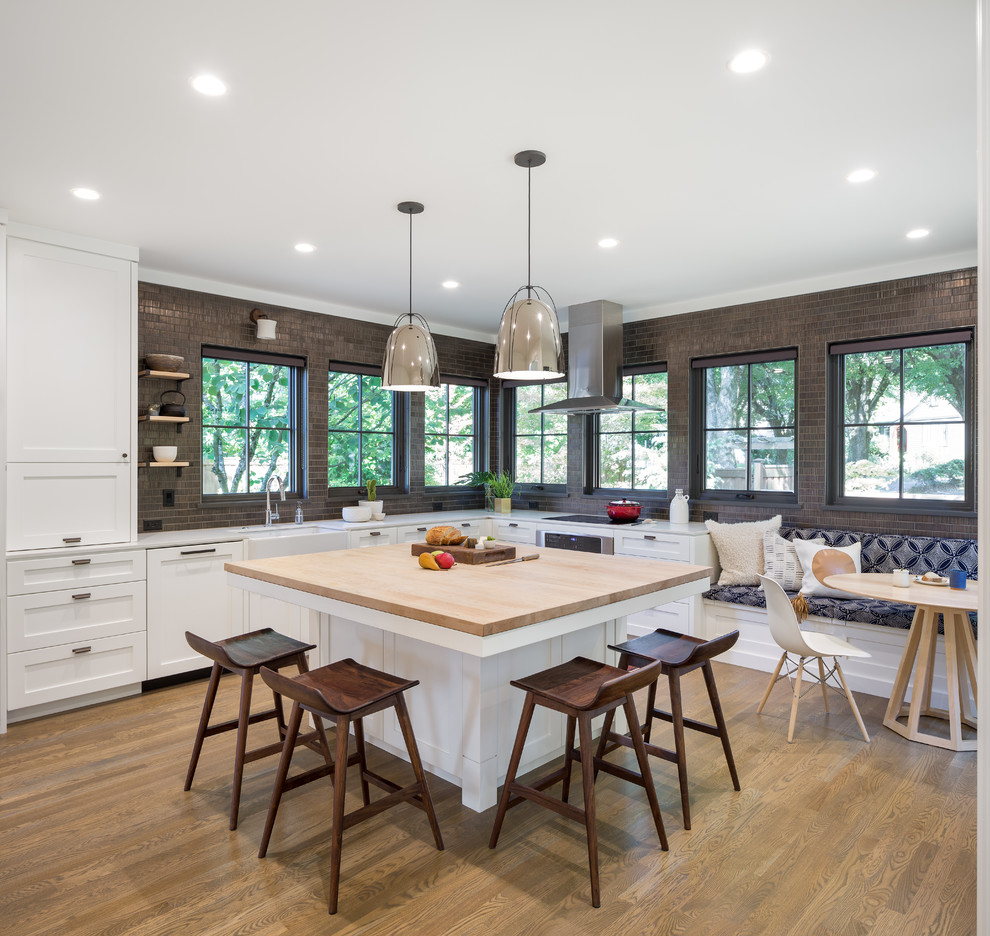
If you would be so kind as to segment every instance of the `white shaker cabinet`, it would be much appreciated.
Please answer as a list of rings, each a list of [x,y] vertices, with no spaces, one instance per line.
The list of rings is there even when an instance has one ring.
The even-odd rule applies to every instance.
[[[396,543],[396,528],[386,528],[364,531],[353,531],[348,533],[348,548],[362,548],[387,545]]]
[[[492,534],[497,542],[503,543],[536,544],[537,523],[496,518],[492,522]]]
[[[227,586],[224,563],[243,560],[244,548],[241,541],[152,549],[147,550],[148,604],[148,680],[170,676],[210,666],[211,662],[191,649],[184,636],[187,630],[213,642],[242,632],[244,619],[243,591]]]

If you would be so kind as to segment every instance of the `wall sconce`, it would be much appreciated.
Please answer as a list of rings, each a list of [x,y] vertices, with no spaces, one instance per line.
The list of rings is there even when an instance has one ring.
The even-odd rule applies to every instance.
[[[253,309],[250,314],[250,318],[256,325],[256,338],[263,340],[272,340],[276,339],[276,332],[277,320],[271,319],[263,312],[259,309]]]

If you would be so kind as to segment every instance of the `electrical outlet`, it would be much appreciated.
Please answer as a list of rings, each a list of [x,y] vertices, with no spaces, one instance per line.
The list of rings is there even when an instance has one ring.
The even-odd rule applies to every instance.
[[[432,506],[433,512],[438,512],[443,510],[443,502],[433,502]]]
[[[537,501],[529,501],[528,504],[528,509],[538,510],[539,509]]]
[[[703,521],[711,520],[717,522],[718,518],[718,513],[714,511],[703,511],[702,517]]]
[[[163,507],[175,507],[175,493],[174,489],[163,489],[162,496]]]
[[[163,521],[159,519],[154,520],[148,519],[143,520],[143,531],[146,532],[161,531],[163,528]]]

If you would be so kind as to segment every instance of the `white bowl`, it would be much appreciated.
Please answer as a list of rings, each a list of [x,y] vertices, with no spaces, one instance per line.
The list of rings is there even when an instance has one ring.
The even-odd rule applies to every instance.
[[[177,454],[177,446],[153,446],[153,453],[155,461],[168,463],[175,461]]]
[[[342,508],[342,519],[347,522],[365,522],[371,519],[372,513],[369,507],[352,506]]]

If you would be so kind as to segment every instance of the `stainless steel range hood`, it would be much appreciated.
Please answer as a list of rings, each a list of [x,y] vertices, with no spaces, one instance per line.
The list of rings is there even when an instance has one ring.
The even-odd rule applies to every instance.
[[[604,300],[598,300],[568,307],[568,398],[530,411],[536,413],[590,414],[604,412],[663,411],[663,408],[624,399],[622,395],[623,376],[622,341],[622,305]]]

